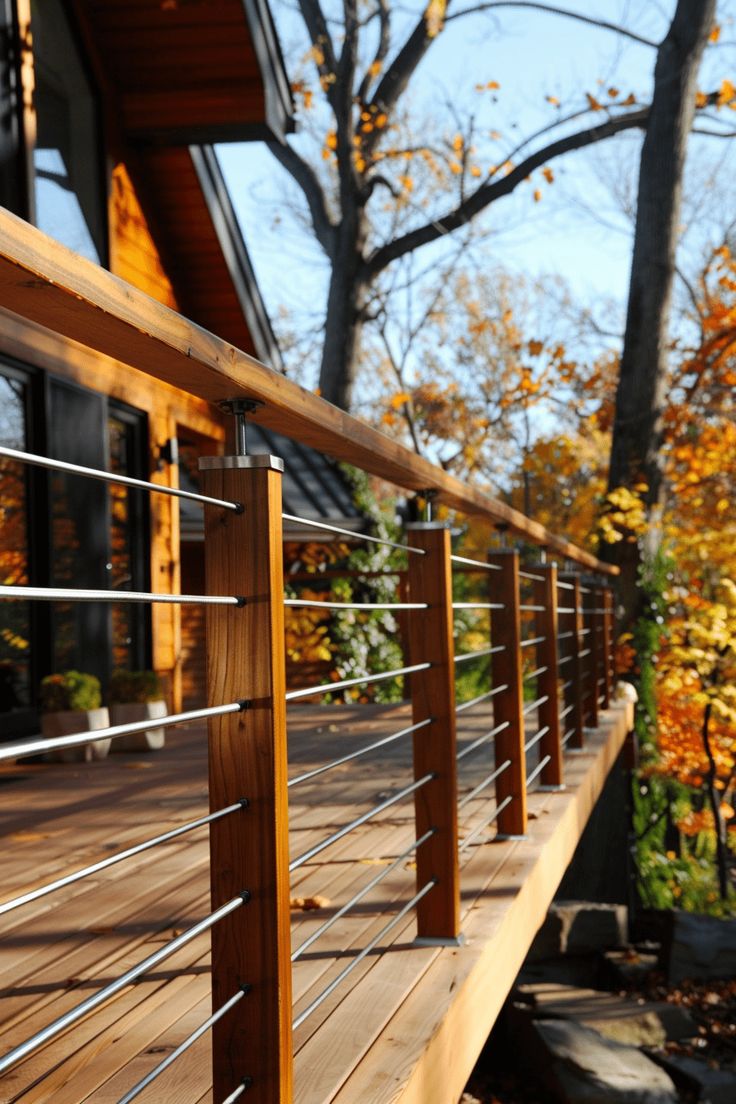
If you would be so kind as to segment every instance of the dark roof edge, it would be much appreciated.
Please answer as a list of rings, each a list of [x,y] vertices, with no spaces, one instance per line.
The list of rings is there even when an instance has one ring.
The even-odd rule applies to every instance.
[[[275,140],[284,143],[286,134],[295,131],[294,114],[294,102],[283,56],[268,0],[243,0],[243,5],[256,56],[264,83],[266,124]]]
[[[280,350],[261,296],[254,271],[215,151],[211,145],[190,146],[189,150],[208,209],[255,348],[257,358],[276,371],[283,372],[284,368]]]

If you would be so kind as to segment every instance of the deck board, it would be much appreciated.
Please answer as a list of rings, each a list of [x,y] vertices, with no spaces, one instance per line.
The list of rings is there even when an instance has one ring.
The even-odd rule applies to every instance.
[[[532,793],[529,840],[490,843],[493,827],[462,855],[463,948],[413,947],[416,925],[410,912],[295,1033],[296,1104],[351,1104],[360,1099],[376,1104],[449,1104],[490,1027],[488,994],[478,996],[480,982],[502,1000],[558,882],[628,726],[620,709],[608,713],[588,752],[565,760],[570,784],[565,794]],[[3,1051],[26,1038],[209,911],[206,828],[117,865],[0,918],[0,978]],[[192,726],[168,734],[166,749],[154,755],[120,754],[90,765],[22,764],[0,768],[3,899],[206,813],[206,741],[202,727]],[[15,1068],[2,1081],[0,1104],[112,1104],[206,1018],[210,1011],[208,938],[206,934]],[[292,947],[297,945],[416,838],[410,797],[355,830],[293,873],[292,894],[327,897],[327,907],[292,913]],[[411,781],[411,742],[408,738],[290,789],[291,854],[295,856]],[[295,1013],[307,1006],[414,893],[415,870],[409,858],[294,963]],[[291,777],[407,725],[407,707],[307,706],[292,707],[288,718]],[[161,1104],[211,1104],[208,1040],[205,1036],[140,1097]],[[492,769],[493,749],[490,744],[461,762],[460,793],[466,793]],[[481,705],[460,715],[459,747],[493,726],[490,706]],[[463,810],[463,830],[469,830],[493,809],[492,790]],[[451,1049],[454,1085],[432,1090],[433,1078],[444,1078]],[[461,1035],[456,1024],[460,1014],[473,1016],[480,1026]]]

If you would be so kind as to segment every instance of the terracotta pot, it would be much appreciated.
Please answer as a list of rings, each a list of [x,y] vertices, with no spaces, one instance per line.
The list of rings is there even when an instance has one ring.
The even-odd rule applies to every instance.
[[[86,711],[62,711],[42,714],[41,719],[42,735],[47,738],[56,738],[84,731],[91,731],[108,727],[110,723],[108,708],[103,707]],[[110,749],[111,739],[105,739],[91,743],[44,753],[44,760],[48,762],[79,763],[105,759]]]
[[[115,703],[110,706],[111,721],[113,725],[125,724],[159,718],[166,715],[167,709],[165,701],[158,700],[145,703]],[[165,731],[162,727],[112,739],[112,752],[120,752],[159,750],[165,745]]]

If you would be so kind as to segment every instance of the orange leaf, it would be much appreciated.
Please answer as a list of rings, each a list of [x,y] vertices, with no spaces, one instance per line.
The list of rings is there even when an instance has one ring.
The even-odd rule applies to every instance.
[[[586,93],[586,98],[588,102],[589,108],[594,111],[598,111],[603,110],[602,106],[598,100],[593,96],[589,93]]]

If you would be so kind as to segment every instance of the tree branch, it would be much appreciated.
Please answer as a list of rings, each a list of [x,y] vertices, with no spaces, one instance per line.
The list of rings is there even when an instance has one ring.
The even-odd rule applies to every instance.
[[[329,218],[324,191],[312,167],[306,162],[288,145],[269,141],[268,146],[272,154],[289,173],[300,188],[307,202],[315,235],[318,241],[329,258],[333,257],[336,240],[337,230]]]
[[[299,8],[313,46],[321,50],[324,60],[320,62],[315,62],[327,98],[334,110],[334,82],[337,69],[337,61],[333,43],[327,23],[318,0],[299,0]]]
[[[643,45],[657,49],[658,43],[643,37],[622,26],[600,19],[588,16],[578,12],[528,0],[489,0],[470,8],[466,8],[456,12],[446,18],[446,23],[465,15],[501,8],[517,8],[537,10],[573,19],[598,28],[612,31]]]
[[[645,127],[648,119],[649,108],[613,118],[599,125],[558,140],[529,156],[500,180],[484,184],[446,215],[413,230],[379,248],[366,260],[365,267],[369,278],[376,275],[389,264],[403,255],[440,238],[466,224],[481,211],[497,200],[509,194],[535,170],[562,154],[583,148],[626,130]]]
[[[377,14],[379,15],[380,23],[379,41],[371,64],[367,69],[360,84],[357,95],[361,104],[365,102],[368,95],[368,91],[377,66],[382,66],[390,46],[390,18],[391,14],[388,0],[378,0]]]

